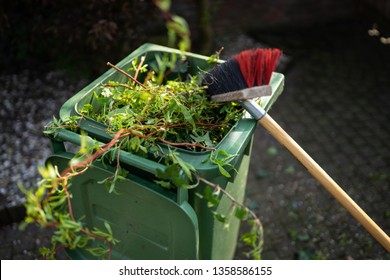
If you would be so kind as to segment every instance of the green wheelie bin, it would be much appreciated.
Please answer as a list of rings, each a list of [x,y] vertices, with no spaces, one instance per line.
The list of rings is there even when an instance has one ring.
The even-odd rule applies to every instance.
[[[104,220],[110,223],[115,237],[121,241],[113,248],[112,259],[233,259],[238,237],[240,222],[231,211],[231,201],[224,196],[218,205],[211,210],[206,201],[198,196],[197,192],[202,193],[207,186],[201,183],[194,189],[177,188],[173,190],[164,188],[154,182],[158,169],[164,170],[165,166],[150,158],[144,158],[124,151],[120,151],[120,162],[128,172],[128,177],[117,185],[119,194],[109,194],[99,182],[114,172],[110,167],[96,163],[85,173],[74,179],[72,190],[74,217],[85,217],[84,221],[89,228],[102,227]],[[210,151],[195,152],[179,148],[175,148],[182,159],[195,167],[197,173],[207,180],[219,185],[240,203],[244,200],[247,177],[256,122],[249,114],[245,114],[236,123],[217,146],[215,153],[223,150],[236,156],[231,158],[229,172],[232,177],[228,178],[220,173],[216,165],[207,160],[210,156]],[[100,85],[112,80],[125,82],[127,78],[113,69],[110,69],[63,104],[60,110],[60,118],[64,120],[72,116],[81,115],[80,110],[87,103],[93,104],[94,110],[99,110],[99,103],[94,100],[94,92],[99,90]],[[69,144],[78,147],[81,142],[81,135],[63,128],[52,140],[53,154],[47,161],[64,169],[74,154],[67,148]],[[152,66],[157,58],[167,54],[180,56],[184,54],[178,50],[146,43],[115,65],[119,68],[127,71],[133,60],[147,53],[145,64]],[[107,144],[113,137],[106,132],[107,126],[83,116],[80,123],[80,129],[86,132],[91,139]],[[261,104],[268,111],[283,90],[285,76],[274,72],[271,80],[272,96],[261,97]],[[206,69],[208,57],[185,52],[186,69],[180,71],[180,75],[197,73],[201,69]],[[69,257],[76,259],[90,259],[94,257],[82,249],[68,250]],[[229,227],[214,218],[213,211],[226,215],[229,221]],[[163,149],[169,148],[162,144]]]

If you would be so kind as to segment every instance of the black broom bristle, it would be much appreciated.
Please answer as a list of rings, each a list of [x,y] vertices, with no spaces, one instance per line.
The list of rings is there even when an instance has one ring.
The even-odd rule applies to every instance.
[[[272,73],[276,66],[281,53],[281,51],[277,49],[253,49],[244,51],[216,67],[214,68],[203,77],[203,84],[207,86],[207,94],[211,96],[229,92],[241,90],[249,87],[265,85],[269,83]]]
[[[229,60],[214,68],[203,77],[203,84],[208,86],[206,90],[208,95],[215,95],[224,93],[243,89],[247,87],[246,83],[240,69],[239,65],[237,61],[233,59],[229,59]]]

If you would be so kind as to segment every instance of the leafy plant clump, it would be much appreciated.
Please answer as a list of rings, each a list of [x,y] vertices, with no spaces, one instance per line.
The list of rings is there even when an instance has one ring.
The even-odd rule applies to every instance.
[[[123,147],[132,152],[136,152],[140,149],[144,152],[157,141],[174,146],[180,146],[194,151],[209,150],[214,148],[223,138],[240,116],[240,107],[229,104],[222,104],[209,101],[205,93],[204,86],[199,85],[198,78],[195,76],[186,81],[171,80],[162,85],[149,80],[145,85],[127,84],[111,81],[101,86],[101,93],[94,92],[94,97],[100,105],[101,109],[97,113],[91,104],[85,104],[80,112],[85,116],[107,125],[109,132],[114,133],[121,129],[126,129],[133,140]]]
[[[229,103],[223,104],[210,101],[202,84],[200,74],[191,76],[178,75],[176,79],[168,78],[167,73],[174,73],[178,65],[182,68],[184,60],[172,57],[159,65],[163,67],[153,69],[144,64],[145,56],[134,60],[127,72],[108,64],[129,78],[127,82],[111,81],[101,85],[93,94],[93,102],[83,105],[79,111],[80,115],[64,121],[54,119],[51,125],[47,127],[45,133],[54,137],[62,129],[72,129],[84,134],[79,128],[80,121],[86,117],[107,125],[107,133],[112,134],[112,141],[101,146],[89,136],[83,136],[79,151],[66,170],[60,172],[53,166],[49,165],[40,169],[43,179],[35,190],[22,189],[26,194],[27,223],[35,222],[45,227],[51,226],[57,228],[52,240],[52,248],[43,248],[42,253],[47,257],[53,257],[59,248],[84,248],[94,255],[103,258],[110,258],[113,245],[121,240],[116,240],[109,224],[105,223],[105,229],[89,229],[84,226],[82,219],[76,219],[73,214],[70,186],[73,178],[85,172],[94,161],[109,162],[115,169],[114,175],[100,182],[108,187],[108,191],[115,193],[116,181],[126,179],[127,171],[120,166],[119,151],[124,150],[145,157],[164,162],[167,167],[164,172],[158,171],[156,183],[166,188],[195,188],[200,182],[208,186],[199,196],[206,200],[211,208],[217,205],[223,195],[230,200],[236,218],[247,221],[252,229],[242,236],[242,240],[252,248],[249,254],[256,259],[260,258],[262,243],[262,227],[260,221],[251,210],[237,201],[221,187],[199,176],[192,165],[181,158],[178,148],[185,149],[195,152],[211,150],[209,161],[217,166],[223,176],[230,177],[224,166],[229,165],[228,160],[235,157],[223,151],[213,152],[218,144],[224,137],[242,114],[242,107]],[[228,224],[230,220],[220,213],[212,212],[218,221]],[[93,240],[100,240],[98,247],[94,245]],[[215,62],[215,57],[209,61]]]

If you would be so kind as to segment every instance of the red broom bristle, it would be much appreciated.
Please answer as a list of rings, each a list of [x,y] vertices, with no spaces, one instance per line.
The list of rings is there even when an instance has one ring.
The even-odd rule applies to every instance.
[[[255,54],[254,50],[246,50],[236,55],[234,59],[238,62],[240,69],[241,72],[247,85],[247,87],[253,87],[255,83],[256,76],[257,75],[253,74],[257,72],[256,68],[258,64],[254,63],[253,62],[253,58]]]
[[[242,52],[234,57],[238,64],[239,64],[240,70],[245,80],[247,87],[251,87],[265,85],[269,84],[272,74],[275,69],[281,54],[281,51],[278,49],[250,49]]]

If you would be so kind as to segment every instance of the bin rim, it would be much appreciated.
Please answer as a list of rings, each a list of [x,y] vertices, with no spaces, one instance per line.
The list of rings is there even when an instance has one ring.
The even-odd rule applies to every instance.
[[[108,141],[113,137],[106,133],[107,126],[92,119],[81,115],[78,110],[79,103],[97,87],[101,84],[101,81],[107,79],[117,71],[111,68],[104,73],[65,102],[61,108],[59,114],[61,121],[76,115],[83,117],[80,128],[90,134],[92,131],[97,133],[104,141]],[[249,113],[245,112],[242,117],[238,120],[215,147],[215,152],[222,150],[228,151],[233,150],[239,151],[243,149],[256,128],[257,122],[251,117]],[[135,50],[116,64],[117,67],[122,68],[135,58],[150,52],[162,52],[180,54],[196,59],[207,60],[207,56],[189,52],[182,52],[179,50],[155,44],[146,43]],[[272,75],[270,84],[272,89],[272,95],[260,98],[261,105],[267,112],[282,92],[284,85],[284,75],[275,71]],[[201,156],[203,159],[210,156],[211,151],[207,150],[199,151],[193,151],[178,147],[174,147],[179,153],[190,156]],[[246,139],[241,145],[235,140]],[[167,148],[167,144],[159,143],[160,147]],[[243,135],[235,137],[235,132],[241,132]],[[219,60],[218,63],[223,63],[225,60]],[[228,141],[230,146],[226,147]],[[230,153],[235,155],[235,152]]]

